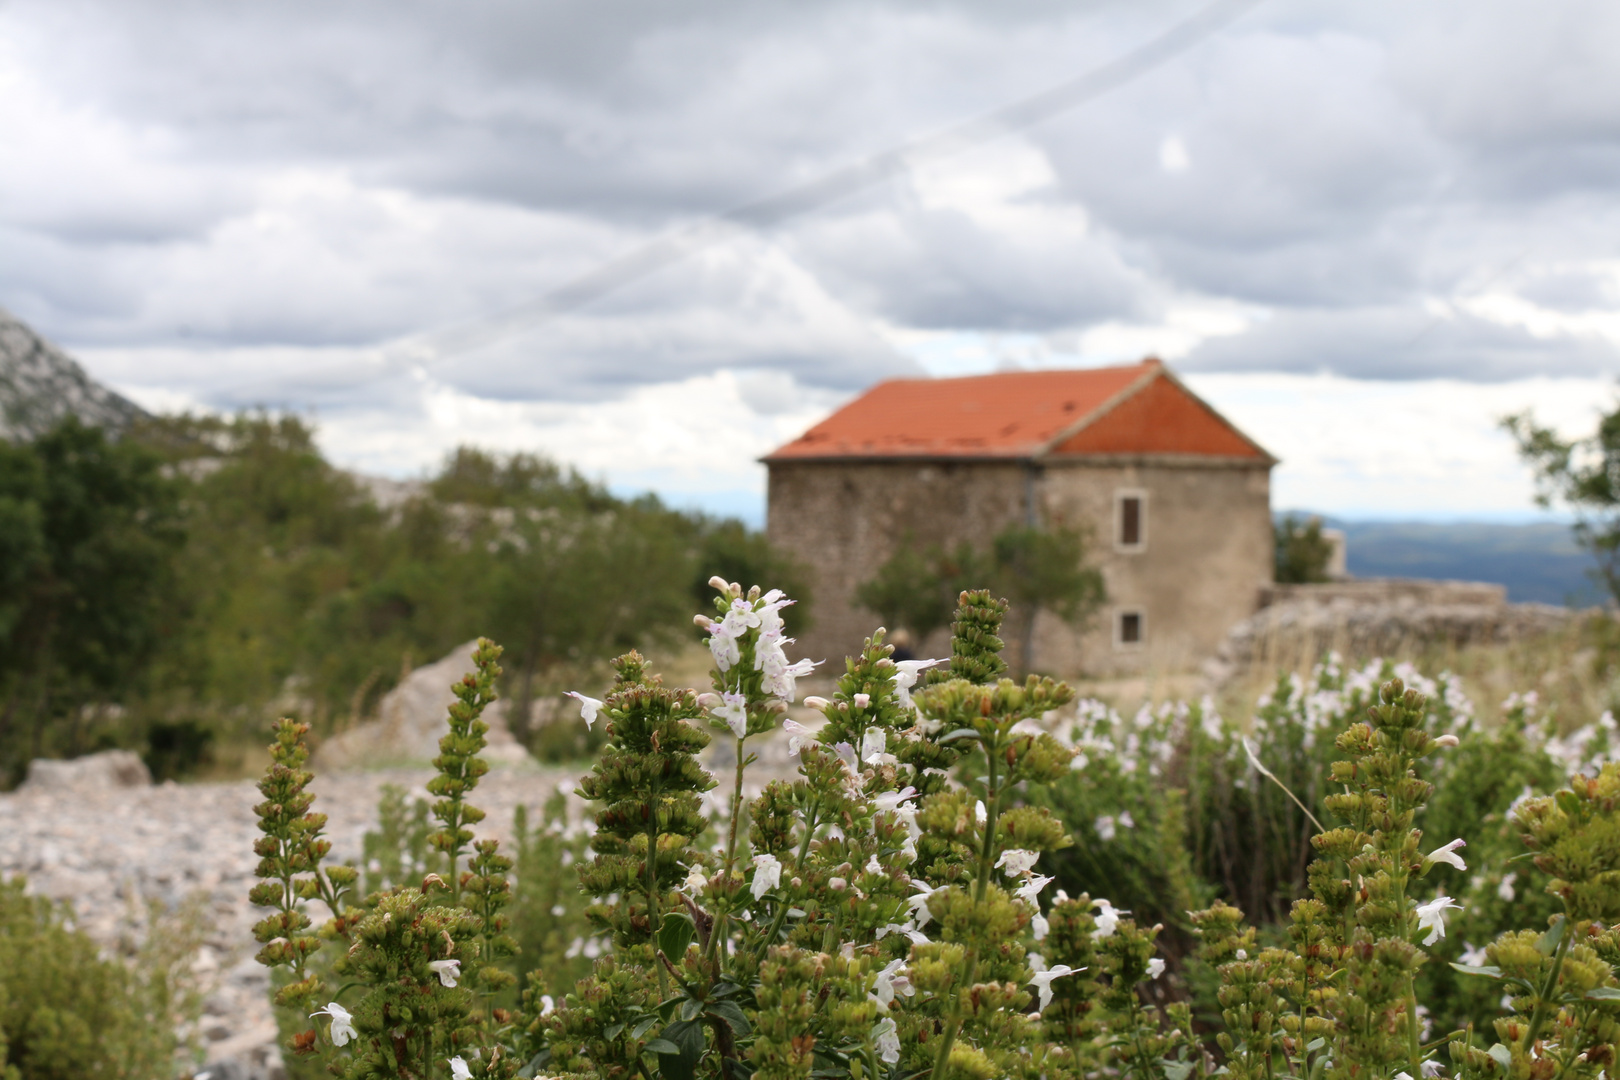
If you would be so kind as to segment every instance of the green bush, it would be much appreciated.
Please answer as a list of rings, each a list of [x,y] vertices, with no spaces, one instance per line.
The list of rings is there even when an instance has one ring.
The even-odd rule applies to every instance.
[[[0,1060],[5,1080],[144,1080],[173,1075],[179,1048],[175,1027],[197,1016],[187,970],[196,942],[196,926],[171,921],[156,928],[133,965],[102,956],[97,944],[75,927],[67,905],[27,895],[21,878],[0,883]]]

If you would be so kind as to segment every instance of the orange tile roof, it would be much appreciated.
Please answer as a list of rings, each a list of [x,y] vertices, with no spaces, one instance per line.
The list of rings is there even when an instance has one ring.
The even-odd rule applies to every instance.
[[[811,459],[932,457],[966,458],[1034,458],[1051,454],[1166,453],[1272,460],[1269,455],[1189,391],[1154,359],[1133,366],[1082,370],[1015,372],[961,378],[892,380],[881,383],[765,458],[766,463]]]

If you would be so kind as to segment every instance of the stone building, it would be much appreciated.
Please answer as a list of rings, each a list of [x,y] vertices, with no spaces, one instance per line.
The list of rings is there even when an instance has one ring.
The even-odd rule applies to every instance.
[[[964,539],[983,550],[1009,523],[1061,523],[1090,533],[1089,558],[1103,573],[1109,599],[1091,624],[1078,631],[1042,612],[1031,642],[1034,668],[1064,675],[1189,670],[1214,653],[1229,627],[1257,611],[1261,590],[1273,582],[1273,542],[1268,479],[1275,459],[1191,392],[1156,359],[1132,366],[1090,370],[1019,372],[950,379],[910,379],[882,382],[769,456],[768,535],[804,562],[813,574],[815,625],[800,636],[801,655],[838,658],[853,652],[878,618],[855,604],[854,593],[904,542],[952,547]],[[919,655],[946,655],[949,631],[939,631],[919,648]],[[1020,621],[1009,619],[1011,645]]]

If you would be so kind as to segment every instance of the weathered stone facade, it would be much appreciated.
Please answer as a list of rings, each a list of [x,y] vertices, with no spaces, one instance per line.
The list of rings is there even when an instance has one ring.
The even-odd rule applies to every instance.
[[[1194,668],[1218,648],[1230,626],[1254,613],[1273,575],[1268,463],[1140,457],[1099,458],[1039,463],[1004,461],[864,461],[771,463],[767,530],[772,540],[805,562],[814,572],[815,625],[800,638],[804,654],[816,657],[850,655],[877,624],[877,616],[855,605],[853,594],[907,540],[950,547],[965,540],[984,550],[1001,529],[1034,516],[1089,531],[1091,560],[1103,573],[1109,600],[1082,633],[1044,612],[1037,621],[1032,659],[1038,670],[1061,673],[1114,674]],[[1119,545],[1119,498],[1128,494],[1143,498],[1140,545]],[[1142,640],[1134,644],[1119,641],[1121,616],[1139,614]],[[947,630],[920,645],[929,656],[948,650]],[[1020,620],[1011,619],[1008,638],[1017,637]]]
[[[1089,561],[1103,573],[1108,602],[1080,631],[1043,612],[1033,628],[1031,666],[1054,673],[1103,675],[1192,670],[1215,653],[1230,627],[1254,613],[1274,575],[1269,480],[1273,460],[1151,361],[1138,368],[1069,373],[1069,386],[1045,376],[1038,383],[1024,375],[884,384],[764,460],[769,468],[767,534],[811,568],[815,603],[814,626],[800,635],[802,651],[815,658],[852,654],[879,619],[856,604],[853,594],[903,545],[953,547],[965,540],[982,551],[1009,524],[1047,522],[1078,528],[1090,535]],[[919,643],[918,653],[938,657],[948,649],[948,630]],[[1005,635],[1019,654],[1026,624],[1014,614]]]

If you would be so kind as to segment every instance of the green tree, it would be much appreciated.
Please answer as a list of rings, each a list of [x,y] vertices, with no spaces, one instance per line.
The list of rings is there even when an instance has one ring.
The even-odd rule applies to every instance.
[[[1529,411],[1504,417],[1500,423],[1515,437],[1521,457],[1533,467],[1537,483],[1536,504],[1546,508],[1559,501],[1575,511],[1574,537],[1595,559],[1594,577],[1620,602],[1620,403],[1600,418],[1596,432],[1588,437],[1565,441],[1552,429],[1538,425]]]
[[[1328,568],[1333,552],[1333,543],[1323,535],[1321,518],[1313,516],[1305,520],[1291,514],[1274,521],[1275,565],[1275,581],[1280,584],[1318,583],[1329,581]]]
[[[159,457],[131,441],[110,442],[103,433],[71,417],[31,444],[0,447],[0,554],[7,586],[0,604],[0,769],[16,780],[29,757],[86,751],[90,744],[85,705],[118,700],[141,680],[173,610],[171,587],[175,556],[183,540],[175,485],[161,474]]]

